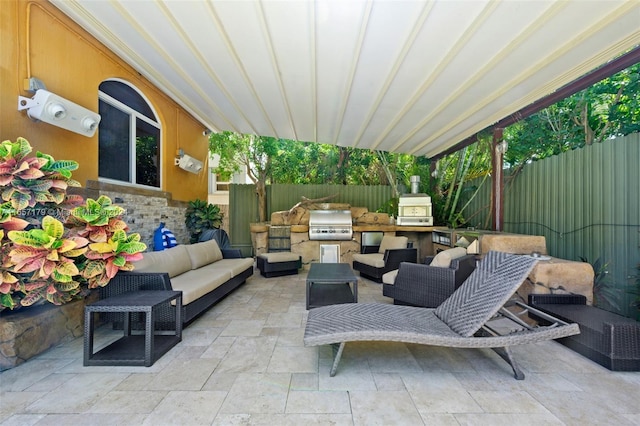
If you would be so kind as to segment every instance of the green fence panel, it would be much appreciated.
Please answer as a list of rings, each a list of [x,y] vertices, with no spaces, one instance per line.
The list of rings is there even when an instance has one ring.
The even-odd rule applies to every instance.
[[[606,265],[605,286],[616,291],[596,294],[597,303],[601,307],[630,316],[638,316],[638,310],[631,306],[635,296],[629,292],[638,273],[636,268],[640,261],[640,134],[634,134],[596,144],[528,164],[514,179],[505,185],[504,228],[506,232],[545,236],[549,253],[553,256],[578,261],[583,257],[592,263],[598,259]],[[470,221],[469,225],[487,229],[490,201],[490,183],[486,183],[464,213],[466,218],[479,211]],[[478,185],[481,180],[475,180],[468,185]],[[617,297],[604,297],[609,293]]]

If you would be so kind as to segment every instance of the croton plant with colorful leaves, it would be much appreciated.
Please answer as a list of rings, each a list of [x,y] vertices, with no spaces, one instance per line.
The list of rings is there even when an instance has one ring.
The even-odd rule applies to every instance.
[[[121,207],[113,205],[108,197],[102,195],[96,200],[66,193],[69,186],[81,186],[78,182],[72,179],[72,172],[79,167],[76,161],[56,161],[52,156],[37,152],[34,158],[28,156],[33,150],[26,138],[19,138],[14,142],[7,140],[0,143],[0,242],[0,310],[28,306],[44,300],[59,305],[81,297],[87,290],[107,285],[117,272],[133,270],[133,262],[140,259],[146,247],[137,232],[127,235],[128,227],[121,218],[125,211]]]

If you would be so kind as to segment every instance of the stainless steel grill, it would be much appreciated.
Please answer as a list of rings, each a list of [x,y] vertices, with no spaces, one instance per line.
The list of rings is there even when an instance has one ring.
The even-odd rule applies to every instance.
[[[348,240],[352,239],[353,234],[351,210],[311,210],[309,222],[309,236],[310,240]]]

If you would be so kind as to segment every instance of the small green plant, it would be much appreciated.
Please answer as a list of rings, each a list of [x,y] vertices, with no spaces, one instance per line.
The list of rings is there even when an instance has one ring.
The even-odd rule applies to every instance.
[[[621,297],[621,293],[611,282],[608,275],[608,263],[603,262],[599,257],[592,263],[588,261],[586,257],[579,257],[582,262],[590,263],[592,265],[594,272],[594,282],[593,287],[594,303],[600,307],[606,308],[608,306],[619,312],[621,311],[620,303]]]
[[[207,202],[202,200],[197,199],[193,201],[190,201],[185,213],[185,224],[191,236],[189,242],[194,243],[198,242],[201,233],[208,229],[218,229],[222,224],[223,215],[220,210],[219,206]]]

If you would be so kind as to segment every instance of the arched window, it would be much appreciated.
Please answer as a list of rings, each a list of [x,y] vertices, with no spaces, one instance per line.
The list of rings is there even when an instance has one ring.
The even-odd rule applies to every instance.
[[[109,80],[101,83],[99,87],[99,112],[101,116],[99,127],[99,177],[103,180],[160,188],[161,164],[160,152],[161,128],[156,116],[148,102],[132,87],[120,81]]]

